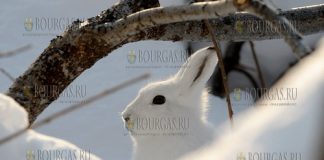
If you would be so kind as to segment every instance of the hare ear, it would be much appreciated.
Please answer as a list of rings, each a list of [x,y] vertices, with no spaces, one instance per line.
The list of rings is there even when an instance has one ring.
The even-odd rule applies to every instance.
[[[200,88],[204,88],[205,85],[211,76],[217,64],[218,60],[215,51],[216,50],[212,47],[208,47],[199,50],[189,57],[187,61],[176,75],[176,81],[179,83],[180,89],[184,89],[186,91],[189,89]]]

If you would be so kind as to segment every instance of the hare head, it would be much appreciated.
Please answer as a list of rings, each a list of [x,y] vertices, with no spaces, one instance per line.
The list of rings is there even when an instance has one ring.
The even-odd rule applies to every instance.
[[[192,55],[181,68],[179,72],[174,76],[166,80],[152,83],[149,84],[140,90],[137,96],[126,108],[122,113],[122,117],[125,123],[125,127],[132,133],[146,132],[150,131],[152,133],[169,132],[175,128],[179,129],[179,127],[186,127],[181,125],[189,125],[184,123],[190,119],[189,123],[194,124],[199,123],[203,124],[205,120],[204,112],[207,104],[207,98],[205,89],[205,85],[211,76],[214,70],[218,60],[214,48],[210,47],[206,48],[203,48]],[[162,126],[155,126],[157,125],[164,125]],[[172,121],[171,124],[168,122]],[[168,124],[163,124],[164,122]],[[170,126],[165,126],[169,124]]]
[[[156,159],[154,160],[176,159],[185,154],[196,149],[209,142],[213,135],[213,128],[206,122],[205,112],[207,105],[207,93],[204,86],[211,76],[217,63],[217,58],[214,49],[210,47],[199,50],[189,58],[176,75],[166,80],[152,83],[149,84],[140,90],[137,96],[126,108],[122,113],[122,117],[134,143],[134,160],[145,160]]]

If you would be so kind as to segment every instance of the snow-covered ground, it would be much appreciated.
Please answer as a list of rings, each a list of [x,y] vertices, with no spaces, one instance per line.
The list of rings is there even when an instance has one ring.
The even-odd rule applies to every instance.
[[[181,43],[145,41],[125,45],[115,51],[107,57],[99,61],[90,69],[86,71],[72,83],[70,88],[82,87],[84,91],[84,97],[76,97],[72,99],[62,96],[48,107],[38,118],[41,119],[51,114],[71,105],[70,100],[78,102],[118,83],[142,73],[150,72],[152,74],[150,79],[131,86],[92,104],[87,107],[67,115],[56,120],[47,125],[36,130],[39,132],[51,136],[66,140],[85,150],[89,150],[94,154],[103,159],[130,159],[132,151],[132,144],[127,132],[124,128],[120,113],[125,107],[136,95],[139,89],[149,82],[166,78],[177,72],[178,67],[165,67],[164,64],[155,63],[137,64],[129,64],[127,56],[130,52],[161,51],[173,51],[184,52],[185,50]],[[25,30],[25,24],[28,19],[32,18],[36,24],[35,19],[42,20],[63,19],[62,25],[67,25],[69,20],[82,19],[94,16],[103,10],[111,6],[116,1],[110,0],[95,0],[89,1],[83,0],[79,1],[75,0],[66,1],[60,0],[55,1],[45,0],[31,0],[27,1],[9,0],[2,0],[0,8],[0,38],[0,51],[8,51],[28,44],[33,45],[31,49],[13,57],[0,59],[0,68],[4,68],[15,77],[21,75],[43,50],[54,36],[53,34],[58,34],[64,30],[51,30],[45,27],[45,30],[36,30],[35,26],[32,31]],[[289,64],[294,58],[286,44],[281,40],[273,40],[256,42],[256,48],[267,81],[272,82]],[[209,119],[216,127],[226,122],[227,118],[226,105],[224,100],[210,95],[210,100],[211,106],[209,115]],[[277,0],[273,2],[283,9],[323,3],[323,0],[300,1],[291,1],[293,0],[281,1]],[[251,61],[252,57],[248,45],[243,46],[243,58],[242,63],[253,67]],[[0,74],[0,92],[4,92],[8,89],[12,82],[2,74]],[[305,37],[307,44],[314,46],[322,34],[318,34]],[[161,0],[161,6],[181,4],[182,1]],[[236,114],[247,109],[246,105],[235,107]],[[172,66],[180,66],[182,62],[168,64]],[[135,68],[134,65],[138,65],[143,68]]]
[[[44,159],[61,159],[59,158],[69,159],[72,157],[78,159],[88,159],[99,160],[99,158],[92,154],[91,155],[91,150],[87,150],[81,149],[74,145],[63,140],[47,136],[36,132],[32,130],[29,130],[19,136],[1,145],[0,148],[1,159],[5,159],[20,160],[25,159],[29,160]],[[1,122],[0,127],[0,138],[2,139],[19,131],[22,130],[28,126],[28,116],[26,111],[16,102],[12,98],[2,94],[0,94],[0,118]]]

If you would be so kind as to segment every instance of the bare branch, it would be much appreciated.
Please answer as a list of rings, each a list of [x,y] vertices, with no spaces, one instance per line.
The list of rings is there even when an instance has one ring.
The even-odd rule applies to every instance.
[[[38,121],[33,125],[28,126],[2,139],[0,139],[0,145],[4,144],[17,137],[21,135],[30,129],[35,129],[49,123],[55,119],[56,119],[79,109],[107,96],[127,87],[130,85],[140,81],[148,78],[150,74],[143,74],[132,79],[128,80],[102,92],[85,100],[85,101],[73,105],[53,114],[46,118],[42,120]]]
[[[0,68],[0,72],[2,73],[7,77],[13,82],[15,81],[15,78],[8,72],[4,69],[2,68]]]
[[[257,72],[260,82],[262,88],[266,88],[265,80],[264,79],[261,69],[258,58],[257,57],[255,47],[253,42],[251,41],[249,41],[250,47],[252,52],[253,58],[254,59],[257,71]]]
[[[222,56],[222,52],[218,43],[216,39],[215,38],[215,34],[213,31],[213,29],[208,20],[204,20],[205,25],[206,25],[213,43],[218,59],[220,71],[221,73],[223,85],[225,92],[226,99],[228,111],[228,116],[232,127],[234,127],[233,112],[232,106],[231,103],[231,99],[230,99],[228,83],[226,73]]]
[[[31,48],[31,45],[26,45],[24,46],[23,46],[19,48],[15,49],[11,51],[5,52],[0,52],[0,58],[3,58],[13,56],[23,52]]]
[[[280,34],[284,36],[284,38],[287,43],[291,48],[296,55],[296,56],[299,60],[301,56],[302,56],[310,53],[311,51],[306,45],[302,43],[302,37],[298,30],[283,16],[281,14],[280,16],[278,11],[265,4],[265,2],[258,0],[237,0],[236,7],[240,10],[245,10],[253,13],[269,21],[266,22],[268,23],[275,28]],[[285,31],[284,32],[281,28],[282,25],[287,30]]]

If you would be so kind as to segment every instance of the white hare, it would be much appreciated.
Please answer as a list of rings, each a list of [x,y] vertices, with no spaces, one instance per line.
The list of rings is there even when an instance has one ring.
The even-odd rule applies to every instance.
[[[214,48],[209,47],[200,50],[191,56],[176,75],[164,81],[151,83],[140,90],[138,95],[126,108],[122,114],[126,127],[129,131],[134,144],[134,160],[173,160],[178,158],[191,151],[195,150],[211,141],[214,136],[214,131],[212,126],[207,122],[205,113],[207,108],[208,103],[207,92],[204,86],[211,76],[218,61]]]

